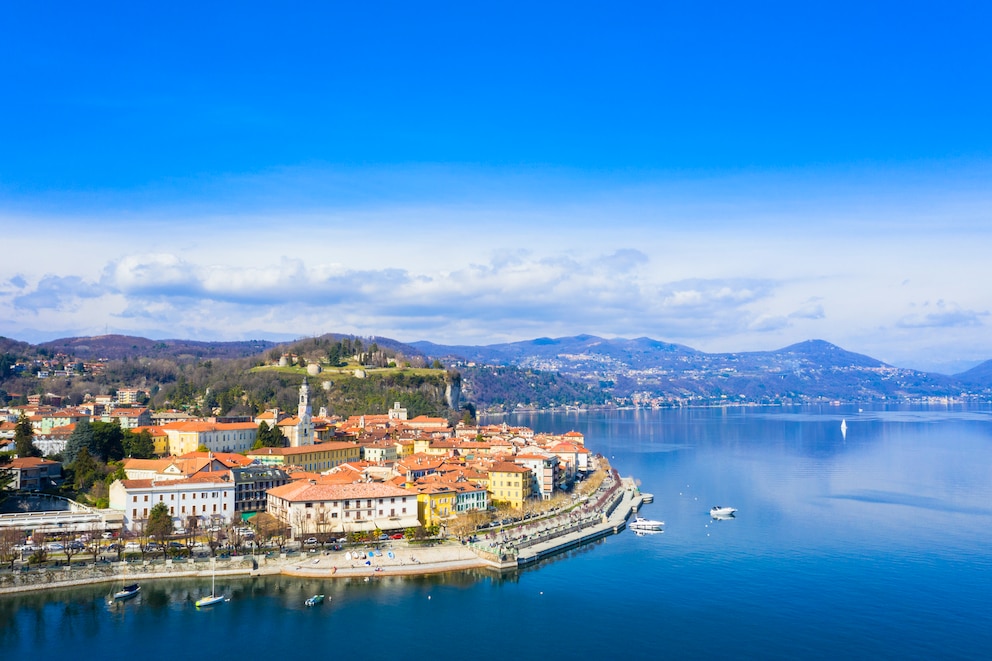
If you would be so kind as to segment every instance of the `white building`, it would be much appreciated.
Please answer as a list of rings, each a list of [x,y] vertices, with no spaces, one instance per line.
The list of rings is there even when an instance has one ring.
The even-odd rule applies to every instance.
[[[152,507],[161,502],[167,505],[177,527],[184,527],[191,516],[198,518],[198,527],[228,524],[235,512],[235,485],[229,471],[215,471],[197,474],[190,478],[157,480],[148,479],[115,481],[110,488],[110,508],[124,513],[124,527],[133,532],[139,532]]]
[[[402,530],[420,525],[417,515],[417,496],[409,490],[381,483],[341,484],[320,484],[310,480],[301,480],[268,490],[268,513],[290,527],[294,537],[302,537],[317,533],[345,534],[355,532]]]

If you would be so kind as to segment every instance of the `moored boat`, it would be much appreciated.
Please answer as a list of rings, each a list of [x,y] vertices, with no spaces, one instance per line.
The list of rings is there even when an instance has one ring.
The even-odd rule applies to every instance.
[[[715,506],[711,508],[710,513],[711,517],[715,519],[721,519],[734,518],[734,515],[737,510],[733,507],[719,506]]]
[[[314,606],[319,605],[323,603],[325,599],[325,595],[321,594],[316,594],[306,599],[305,604],[307,606]]]
[[[664,521],[652,520],[640,517],[636,517],[629,525],[632,530],[639,531],[659,531],[665,526]]]
[[[200,599],[195,602],[197,608],[201,607],[208,606],[218,603],[225,600],[225,597],[222,595],[216,595],[212,594]]]
[[[198,608],[213,605],[226,600],[223,595],[217,595],[215,588],[215,568],[212,577],[212,584],[211,593],[207,596],[200,599],[195,602],[195,606]]]
[[[130,599],[138,595],[140,591],[140,585],[136,583],[123,586],[122,589],[113,594],[113,600],[118,601],[122,601]]]

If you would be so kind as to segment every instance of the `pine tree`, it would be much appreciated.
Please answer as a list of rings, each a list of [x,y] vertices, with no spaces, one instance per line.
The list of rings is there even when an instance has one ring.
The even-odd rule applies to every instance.
[[[14,440],[15,440],[15,452],[20,457],[37,457],[43,454],[33,443],[34,431],[30,421],[27,416],[22,413],[16,424]]]

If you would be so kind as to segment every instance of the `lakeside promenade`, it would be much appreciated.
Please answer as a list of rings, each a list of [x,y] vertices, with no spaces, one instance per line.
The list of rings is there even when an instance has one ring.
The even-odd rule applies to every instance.
[[[429,544],[414,544],[404,541],[384,542],[376,548],[351,548],[338,551],[303,552],[269,557],[248,555],[205,561],[179,560],[156,563],[120,563],[70,566],[24,572],[3,572],[0,576],[0,594],[32,591],[117,581],[126,573],[128,582],[188,577],[281,575],[316,578],[374,578],[378,576],[422,575],[476,569],[486,569],[499,572],[512,571],[623,530],[629,517],[653,496],[639,492],[632,478],[622,478],[612,469],[601,486],[586,501],[560,513],[478,536],[476,542],[464,543],[451,539]]]

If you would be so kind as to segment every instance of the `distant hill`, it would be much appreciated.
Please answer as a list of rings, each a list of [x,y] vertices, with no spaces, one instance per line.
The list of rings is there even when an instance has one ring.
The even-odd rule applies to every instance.
[[[964,383],[986,387],[992,386],[992,360],[989,360],[967,371],[954,375],[955,379]]]
[[[210,384],[212,392],[219,392],[242,371],[273,358],[273,352],[292,352],[309,362],[319,359],[331,344],[344,342],[350,347],[378,348],[417,368],[435,358],[463,373],[465,398],[475,403],[502,407],[647,403],[676,405],[726,403],[805,403],[819,401],[900,401],[939,397],[992,397],[992,360],[953,377],[891,366],[872,357],[847,351],[826,341],[813,339],[772,351],[724,353],[706,353],[687,346],[644,337],[604,339],[590,334],[479,346],[456,346],[422,342],[405,344],[389,338],[328,334],[287,343],[256,340],[237,342],[202,342],[187,340],[157,340],[119,335],[59,339],[36,346],[0,337],[0,382],[8,392],[27,393],[35,388],[32,372],[13,374],[13,360],[66,354],[80,360],[109,359],[108,371],[96,378],[107,388],[140,381],[143,388],[191,381],[205,387],[222,363],[225,381]],[[100,384],[89,385],[81,378],[62,384],[62,392],[87,387],[96,390]],[[291,403],[292,384],[279,384],[279,397]],[[274,401],[270,391],[256,402]]]
[[[259,354],[277,345],[277,343],[263,340],[254,340],[230,342],[206,342],[187,340],[151,340],[146,338],[120,335],[101,335],[103,336],[65,338],[42,343],[37,346],[50,352],[64,353],[82,359],[96,359],[119,360],[127,358],[168,358],[176,360],[191,359],[230,359],[247,357]]]
[[[894,367],[868,356],[850,352],[823,340],[810,340],[773,351],[708,354],[682,345],[666,343],[646,338],[608,340],[588,335],[473,347],[446,346],[420,342],[412,344],[432,357],[556,372],[606,389],[620,401],[651,401],[657,403],[707,403],[734,401],[769,403],[827,400],[860,401],[882,401],[957,396],[965,392],[980,396],[992,389],[992,379],[978,374],[967,384],[957,378]]]
[[[644,337],[631,340],[623,339],[606,339],[590,335],[579,335],[574,337],[550,338],[539,338],[533,340],[483,346],[447,346],[424,342],[411,342],[411,346],[432,357],[449,357],[486,364],[524,364],[556,359],[562,356],[571,356],[575,360],[581,360],[581,356],[595,356],[633,364],[650,364],[660,360],[680,355],[699,353],[694,349],[681,345],[662,342]]]

